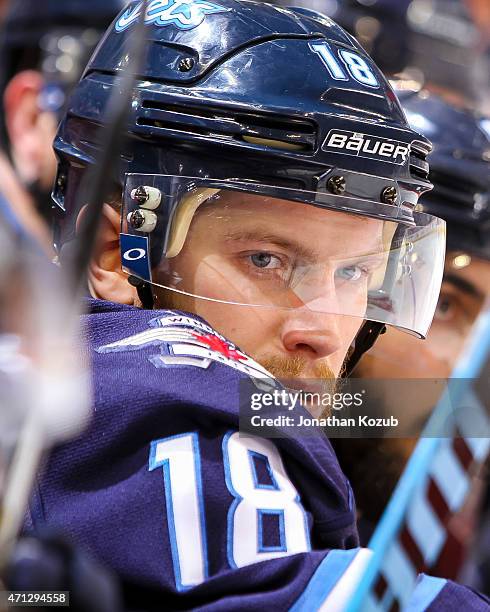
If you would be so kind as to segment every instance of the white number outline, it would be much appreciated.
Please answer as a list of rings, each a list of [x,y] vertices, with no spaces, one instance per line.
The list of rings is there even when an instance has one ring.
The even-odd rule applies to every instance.
[[[257,548],[258,552],[287,552],[285,529],[285,521],[284,510],[272,509],[258,509]],[[271,468],[268,457],[264,454],[252,450],[248,450],[248,455],[250,463],[250,467],[255,487],[256,489],[273,490],[280,490]],[[263,541],[263,517],[266,515],[271,516],[273,515],[278,516],[278,528],[280,543],[278,546],[264,546]],[[272,484],[259,483],[256,468],[254,461],[254,457],[265,461],[265,465]]]
[[[377,89],[379,89],[380,85],[379,82],[371,68],[364,58],[356,53],[345,49],[340,49],[338,52],[340,58],[344,63],[353,79],[365,86]],[[355,76],[354,69],[360,69],[360,67],[372,77],[374,83],[370,83]],[[359,64],[353,67],[353,62],[347,57],[354,58],[359,61]]]
[[[187,432],[185,433],[166,437],[151,442],[149,465],[149,472],[162,467],[164,484],[168,532],[171,548],[175,582],[178,591],[185,591],[203,582],[209,577],[207,543],[206,539],[207,535],[202,486],[202,476],[198,432]],[[173,498],[170,473],[170,457],[158,462],[156,458],[158,447],[162,444],[178,438],[187,438],[191,438],[196,486],[196,495],[199,512],[199,526],[201,537],[201,551],[203,580],[194,584],[183,584],[181,577],[182,562],[177,543]]]
[[[347,81],[350,79],[337,60],[330,46],[324,42],[318,42],[316,43],[310,43],[309,46],[320,58],[334,80]]]
[[[150,446],[149,471],[162,470],[164,485],[168,536],[170,543],[175,582],[178,591],[185,591],[204,582],[209,577],[206,523],[205,517],[200,453],[198,432],[188,432],[152,441]],[[260,445],[266,445],[265,452],[260,452],[243,444],[241,449],[247,453],[248,461],[244,466],[251,477],[247,484],[254,489],[276,491],[286,495],[283,508],[279,507],[283,501],[274,502],[272,508],[258,507],[258,502],[253,500],[251,509],[256,511],[257,529],[256,554],[272,555],[263,559],[255,558],[248,560],[246,549],[240,566],[234,560],[235,534],[235,511],[245,499],[234,488],[231,473],[228,445],[233,435],[240,437],[237,431],[231,430],[223,436],[222,447],[225,482],[230,493],[234,498],[227,512],[227,554],[229,565],[234,569],[271,558],[276,558],[311,550],[311,545],[307,513],[302,505],[299,493],[287,475],[279,450],[270,441],[252,436],[246,436]],[[185,453],[192,456],[195,485],[195,512],[192,518],[198,532],[201,544],[198,571],[202,574],[196,579],[182,583],[182,569],[187,557],[179,548],[174,509],[174,495],[170,464],[173,459],[174,475],[178,467],[176,455]],[[279,545],[263,546],[263,519],[265,515],[278,517]],[[301,534],[289,524],[289,536],[286,529],[286,509],[290,515],[298,510],[303,517],[304,530]],[[271,480],[271,484],[259,483],[254,457],[263,458]],[[280,486],[273,472],[271,459],[280,470],[278,474],[287,486]],[[188,438],[180,447],[171,444],[174,440]],[[192,574],[195,569],[187,562],[187,575]],[[182,541],[182,525],[180,531],[180,544],[186,546],[185,535]],[[289,552],[287,539],[290,535],[292,539]],[[292,511],[289,504],[296,504],[297,510]],[[189,500],[187,495],[179,500]],[[190,556],[194,561],[196,556]],[[191,471],[187,464],[186,469]]]
[[[234,498],[228,512],[227,523],[227,555],[229,564],[234,570],[243,566],[236,564],[233,552],[234,548],[235,529],[234,528],[235,512],[239,505],[244,500],[235,489],[232,482],[229,457],[228,446],[230,439],[233,435],[239,435],[238,431],[230,431],[225,434],[222,442],[223,456],[223,461],[225,473],[225,482],[230,493]],[[289,555],[288,551],[286,543],[284,510],[282,510],[283,520],[279,519],[279,528],[281,547],[268,547],[261,549],[262,539],[261,527],[262,528],[261,514],[258,515],[257,544],[257,553],[285,553],[284,557]],[[302,552],[311,551],[311,545],[307,514],[301,502],[300,496],[298,492],[296,498],[292,501],[297,504],[303,515],[304,527],[304,532],[307,550]],[[247,448],[249,457],[252,476],[255,484],[258,484],[256,471],[251,459],[251,450]],[[278,486],[274,477],[271,477],[276,486],[268,485],[260,485],[256,488],[282,491],[282,489]],[[258,513],[269,514],[277,513],[277,509],[257,508]],[[267,460],[269,473],[272,475],[272,470],[270,465],[269,458],[261,453],[256,454],[263,455]],[[266,442],[271,441],[253,436],[244,436]],[[274,447],[282,464],[282,459],[277,448]],[[294,489],[296,488],[288,477],[289,482]],[[259,558],[256,562],[260,562]]]
[[[380,89],[380,84],[376,75],[364,57],[359,54],[347,49],[341,49],[337,50],[337,58],[331,47],[327,42],[315,42],[309,44],[310,49],[317,54],[333,79],[337,81],[349,81],[349,76],[359,83],[367,87],[374,89]],[[368,74],[372,76],[374,83],[366,82],[366,80],[356,77],[354,71],[352,58],[355,58],[359,61],[355,68],[363,68]],[[338,60],[340,59],[347,70],[347,74]]]

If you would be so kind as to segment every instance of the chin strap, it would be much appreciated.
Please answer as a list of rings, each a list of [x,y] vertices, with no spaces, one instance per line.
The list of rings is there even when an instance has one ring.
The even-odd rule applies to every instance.
[[[144,309],[152,310],[154,306],[154,300],[151,285],[145,282],[134,275],[129,275],[128,280],[129,284],[133,286],[137,289],[138,296]]]
[[[345,377],[350,376],[364,353],[368,351],[374,344],[379,336],[386,332],[386,325],[383,323],[366,320],[360,329],[355,339],[354,345],[351,350],[345,362]],[[390,296],[395,283],[399,262],[400,264],[399,245],[403,242],[407,229],[401,225],[397,227],[391,242],[391,246],[383,286],[379,293],[379,297],[385,298]]]
[[[355,367],[365,352],[367,352],[374,344],[379,336],[380,335],[386,332],[386,325],[378,322],[366,321],[361,328],[356,337],[354,346],[345,364],[345,376],[350,376]]]

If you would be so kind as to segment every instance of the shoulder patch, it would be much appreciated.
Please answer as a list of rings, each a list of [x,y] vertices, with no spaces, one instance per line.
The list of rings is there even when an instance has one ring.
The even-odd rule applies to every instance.
[[[112,343],[100,347],[95,350],[101,354],[126,351],[135,351],[147,349],[154,347],[159,349],[159,353],[150,356],[149,360],[155,367],[160,368],[183,366],[190,366],[207,369],[212,362],[221,363],[251,377],[273,379],[272,375],[258,363],[249,357],[211,327],[199,320],[188,316],[170,313],[163,316],[155,318],[149,321],[149,329]]]

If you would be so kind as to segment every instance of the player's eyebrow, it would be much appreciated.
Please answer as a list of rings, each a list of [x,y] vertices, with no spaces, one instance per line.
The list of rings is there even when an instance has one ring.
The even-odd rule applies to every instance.
[[[297,242],[293,239],[286,238],[268,231],[259,229],[257,230],[241,230],[227,233],[226,239],[232,241],[246,241],[260,242],[272,244],[294,253],[298,257],[303,260],[307,261],[318,262],[319,256],[317,251]],[[374,252],[354,254],[347,258],[348,261],[356,261],[357,259],[374,258],[379,257],[379,250]],[[334,258],[342,261],[345,259],[337,256]]]
[[[452,285],[457,289],[469,295],[478,299],[483,300],[485,295],[471,282],[466,280],[455,274],[449,273],[444,275],[444,282],[448,283]]]
[[[251,241],[269,243],[293,252],[301,258],[306,259],[314,260],[318,258],[318,253],[314,250],[306,247],[293,240],[274,234],[269,231],[264,231],[260,230],[254,231],[246,231],[241,230],[234,232],[227,233],[227,240],[244,241]]]

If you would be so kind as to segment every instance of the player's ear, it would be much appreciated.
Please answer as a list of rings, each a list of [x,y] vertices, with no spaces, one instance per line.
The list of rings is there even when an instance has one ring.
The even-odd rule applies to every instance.
[[[19,175],[25,183],[41,182],[42,187],[49,188],[56,168],[56,161],[52,148],[52,143],[56,130],[56,119],[54,114],[41,109],[39,103],[40,97],[45,83],[41,74],[33,70],[27,70],[19,73],[12,78],[5,89],[4,98],[5,122],[10,143],[12,157]]]
[[[128,275],[122,271],[119,246],[120,216],[119,212],[106,203],[103,208],[101,224],[97,241],[97,245],[88,272],[88,281],[91,294],[96,298],[119,303],[134,305],[138,303],[137,292],[135,288],[128,283]],[[84,211],[82,209],[77,222],[77,228],[79,227]]]

